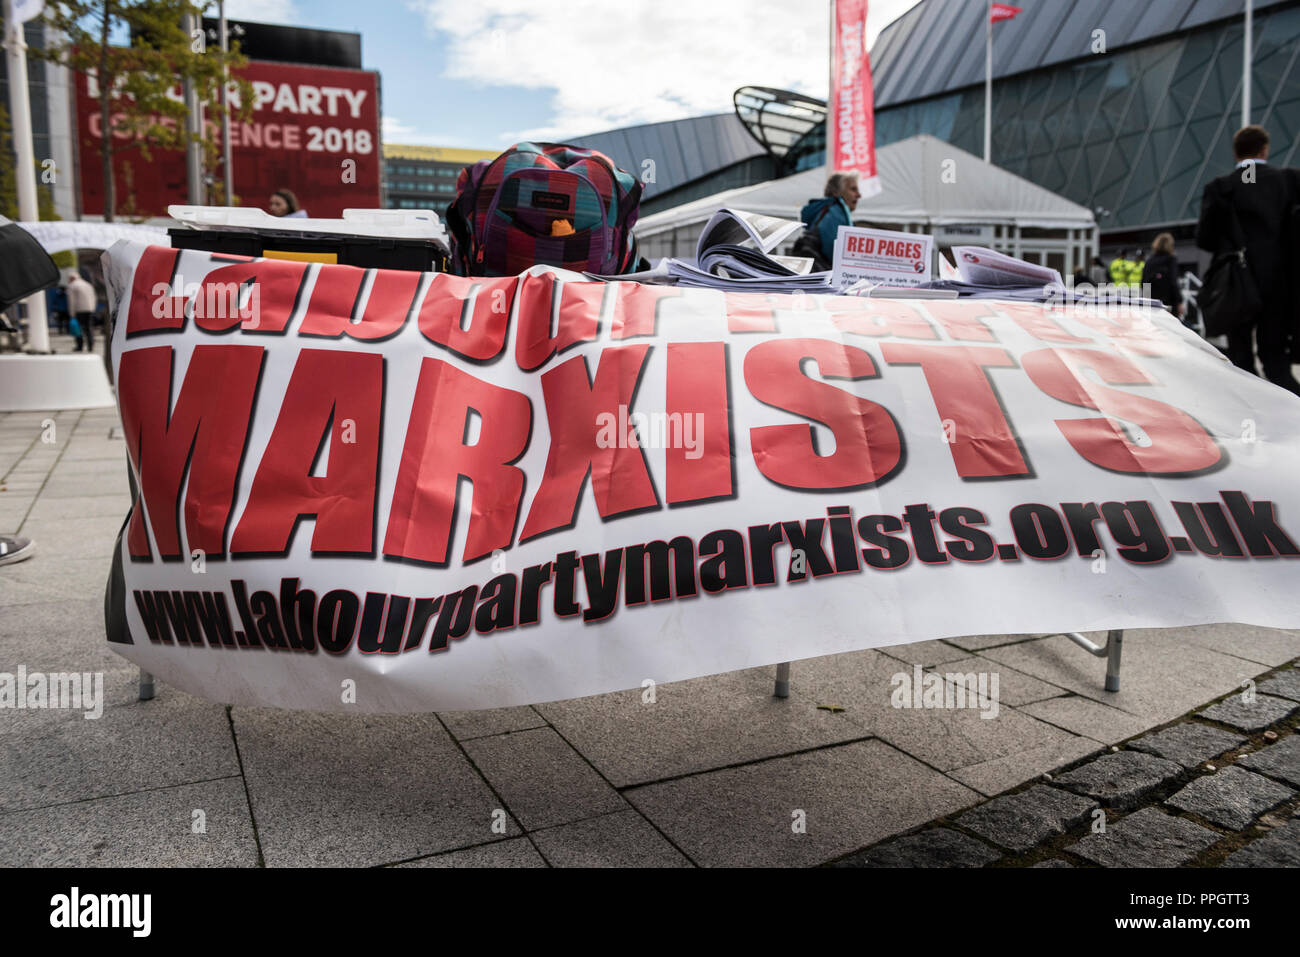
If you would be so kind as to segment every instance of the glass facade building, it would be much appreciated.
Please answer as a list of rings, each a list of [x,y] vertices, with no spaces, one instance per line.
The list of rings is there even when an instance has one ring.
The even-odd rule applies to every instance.
[[[494,158],[498,152],[441,147],[400,145],[385,143],[384,148],[384,192],[386,208],[411,209],[431,209],[444,219],[447,208],[455,198],[459,173],[465,167],[481,160]]]

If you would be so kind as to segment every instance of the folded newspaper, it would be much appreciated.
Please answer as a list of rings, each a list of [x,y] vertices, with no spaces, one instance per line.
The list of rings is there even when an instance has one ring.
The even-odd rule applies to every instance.
[[[1057,270],[1021,260],[985,247],[955,246],[952,251],[956,261],[956,278],[946,278],[923,284],[922,289],[953,293],[962,298],[978,298],[1026,301],[1062,300],[1078,302],[1113,301],[1116,297],[1114,290],[1104,297],[1096,291],[1082,292],[1066,286]],[[1133,305],[1161,305],[1157,300],[1147,299],[1124,292],[1119,298]],[[884,295],[884,291],[876,291],[876,295]]]
[[[679,258],[662,259],[650,270],[615,276],[590,275],[600,279],[662,283],[750,292],[833,292],[829,272],[812,272],[812,259],[774,255],[774,250],[804,227],[804,223],[730,208],[722,208],[713,214],[700,234],[694,260]]]

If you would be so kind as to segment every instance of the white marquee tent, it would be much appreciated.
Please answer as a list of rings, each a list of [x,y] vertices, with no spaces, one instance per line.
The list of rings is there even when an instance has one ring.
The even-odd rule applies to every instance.
[[[935,137],[920,135],[878,149],[877,161],[882,193],[861,200],[854,212],[854,224],[934,234],[938,248],[959,244],[983,245],[1068,273],[1088,263],[1097,250],[1097,227],[1091,211]],[[716,209],[730,207],[796,220],[807,200],[823,195],[826,172],[820,167],[766,183],[729,190],[645,217],[634,228],[642,254],[653,260],[661,256],[693,257],[699,232]]]

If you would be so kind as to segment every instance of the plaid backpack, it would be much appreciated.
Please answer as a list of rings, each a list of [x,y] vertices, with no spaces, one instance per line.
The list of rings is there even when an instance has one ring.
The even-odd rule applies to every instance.
[[[638,214],[642,183],[599,152],[560,144],[520,142],[492,161],[483,161],[460,171],[457,196],[447,213],[454,271],[461,275],[513,276],[538,263],[601,274],[618,274],[630,270],[637,259],[632,229]]]

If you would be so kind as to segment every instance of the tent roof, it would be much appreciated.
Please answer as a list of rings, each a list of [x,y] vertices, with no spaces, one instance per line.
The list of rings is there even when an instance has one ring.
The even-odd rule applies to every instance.
[[[1096,225],[1092,211],[930,135],[919,135],[882,147],[876,152],[881,193],[861,199],[854,213],[855,221],[883,223],[937,225],[957,223],[1006,224],[1047,228],[1084,228]],[[826,169],[819,167],[777,180],[723,192],[642,218],[635,229],[641,238],[672,228],[706,221],[717,209],[726,206],[797,220],[803,204],[823,194]]]

